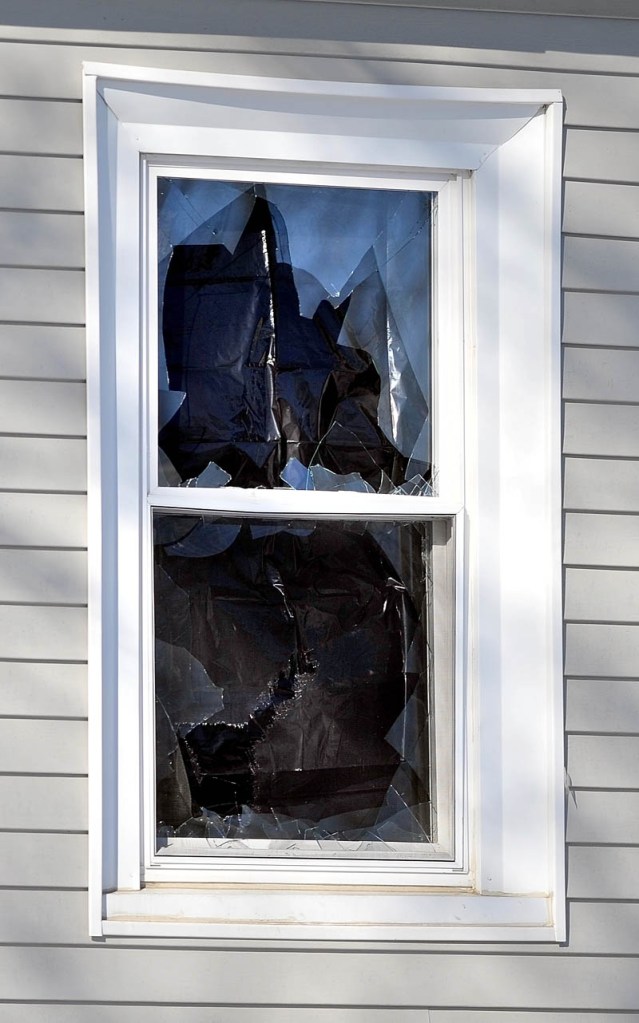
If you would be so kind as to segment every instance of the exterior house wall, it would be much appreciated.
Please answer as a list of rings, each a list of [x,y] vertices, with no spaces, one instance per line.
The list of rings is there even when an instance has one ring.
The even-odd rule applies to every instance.
[[[495,4],[440,5],[312,0],[214,0],[185,9],[166,0],[122,2],[101,11],[67,0],[55,5],[24,1],[21,6],[0,2],[0,862],[0,1023],[112,1023],[210,1023],[214,1021],[280,1023],[496,1023],[629,1021],[639,1014],[639,540],[639,19],[624,2],[556,4],[569,15],[523,13],[534,3],[498,4],[514,12],[468,9]],[[323,943],[225,945],[202,940],[88,939],[86,903],[86,641],[84,316],[81,67],[84,60],[208,71],[449,86],[561,88],[566,99],[564,223],[565,571],[569,939],[565,946]]]

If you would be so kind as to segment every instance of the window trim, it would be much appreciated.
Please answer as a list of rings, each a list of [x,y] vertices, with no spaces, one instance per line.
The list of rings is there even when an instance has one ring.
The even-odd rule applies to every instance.
[[[89,435],[90,933],[281,939],[388,940],[561,940],[564,934],[563,887],[563,745],[561,739],[561,660],[558,301],[561,98],[555,91],[472,90],[249,78],[85,64],[85,125]],[[467,677],[467,705],[459,727],[470,729],[459,750],[464,775],[455,809],[465,817],[463,847],[453,871],[420,872],[403,880],[403,889],[346,885],[335,889],[326,876],[320,895],[284,880],[268,890],[254,878],[239,886],[142,885],[139,852],[111,838],[123,821],[140,822],[141,763],[139,755],[128,758],[126,778],[112,767],[112,749],[140,749],[139,663],[113,648],[126,622],[140,622],[140,551],[127,513],[115,545],[115,520],[140,488],[140,459],[134,436],[139,416],[118,416],[116,444],[109,418],[114,407],[139,408],[139,379],[116,350],[127,333],[136,347],[144,330],[137,245],[130,225],[139,225],[141,154],[214,159],[218,165],[255,156],[254,110],[260,108],[260,156],[277,166],[282,148],[296,164],[322,170],[417,180],[431,174],[457,174],[464,197],[464,253],[443,321],[464,317],[468,503],[464,559],[470,570],[458,606],[467,628],[457,634],[458,662]],[[542,558],[549,582],[526,596],[526,623],[517,624],[505,600],[518,595],[517,569],[538,567]],[[529,264],[518,267],[522,279],[505,288],[508,265],[517,250],[514,229],[527,231]],[[521,444],[531,449],[537,490],[522,503]],[[516,308],[530,291],[533,280],[545,297],[523,326]],[[541,432],[530,443],[518,404],[529,407],[530,393],[544,408],[530,411]],[[426,497],[422,515],[460,513],[446,500]],[[506,779],[515,776],[532,798],[524,813]],[[517,522],[537,530],[524,558]],[[534,699],[535,671],[543,678],[547,700]],[[537,758],[535,770],[520,766],[522,748]],[[525,686],[514,657],[527,650]],[[516,172],[527,202],[512,190]],[[397,164],[383,164],[390,144]],[[512,336],[512,323],[518,323],[523,339]],[[500,454],[501,473],[494,468],[494,450]],[[532,836],[524,849],[522,824]]]

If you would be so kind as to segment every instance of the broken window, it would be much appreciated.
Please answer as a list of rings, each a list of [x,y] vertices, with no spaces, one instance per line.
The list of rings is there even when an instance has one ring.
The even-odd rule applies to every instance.
[[[276,521],[156,513],[154,521],[155,571],[157,806],[159,848],[181,852],[189,846],[179,838],[219,839],[227,849],[237,848],[237,840],[265,839],[271,849],[336,840],[344,851],[377,842],[387,845],[430,842],[433,832],[430,791],[429,691],[432,673],[432,525],[426,522],[358,521]]]
[[[563,940],[561,670],[558,452],[561,97],[556,92],[430,88],[318,80],[311,59],[303,81],[87,65],[84,74],[89,435],[90,913],[92,935],[225,941]]]
[[[430,232],[432,192],[246,183],[180,178],[158,179],[159,307],[159,477],[164,485],[258,487],[418,494],[431,492],[430,347]]]
[[[159,855],[248,851],[308,854],[405,854],[436,840],[433,698],[437,646],[434,606],[451,611],[450,586],[435,586],[450,547],[451,522],[374,517],[374,507],[345,521],[333,515],[298,518],[216,514],[214,498],[207,498],[202,512],[177,507],[154,510],[156,759],[156,850]],[[158,480],[161,488],[329,491],[413,496],[433,494],[431,443],[431,220],[434,197],[430,192],[271,184],[161,177],[158,181]]]

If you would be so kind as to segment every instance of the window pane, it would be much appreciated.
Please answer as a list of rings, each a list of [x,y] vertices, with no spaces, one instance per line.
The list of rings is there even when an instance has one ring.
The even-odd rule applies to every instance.
[[[431,479],[430,372],[430,307],[431,193],[163,178],[158,183],[159,417],[159,472],[161,485],[225,486],[428,493]]]
[[[333,850],[377,852],[434,840],[431,807],[432,770],[430,691],[432,683],[432,582],[433,526],[427,522],[235,520],[208,515],[155,513],[156,759],[158,849],[163,853],[231,851],[239,847],[317,853],[318,841]]]

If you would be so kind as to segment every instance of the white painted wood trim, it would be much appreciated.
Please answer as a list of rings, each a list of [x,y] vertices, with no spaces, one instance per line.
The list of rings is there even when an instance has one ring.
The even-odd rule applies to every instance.
[[[561,288],[561,253],[562,212],[561,193],[556,183],[561,181],[563,162],[563,103],[549,105],[545,116],[546,138],[546,243],[548,255],[546,264],[547,282],[546,326],[549,388],[547,418],[547,508],[549,539],[546,568],[548,584],[548,694],[550,731],[549,738],[549,770],[557,782],[549,787],[550,840],[549,844],[552,899],[552,911],[557,941],[564,942],[567,937],[565,822],[565,790],[560,783],[564,770],[564,723],[563,660],[562,495],[562,485],[561,326],[562,303]]]
[[[550,914],[550,900],[544,897],[481,896],[467,892],[449,893],[428,893],[387,891],[379,894],[374,904],[366,895],[346,891],[324,890],[318,900],[317,893],[297,889],[245,890],[244,895],[233,889],[175,889],[169,892],[150,887],[139,893],[114,893],[106,897],[108,919],[104,933],[123,936],[136,934],[229,939],[311,940],[416,941],[550,941],[554,939]]]
[[[89,829],[90,837],[88,867],[89,899],[89,934],[101,935],[103,886],[109,883],[103,860],[103,823],[105,808],[102,793],[104,760],[102,700],[104,663],[102,645],[103,611],[102,599],[103,587],[108,584],[101,567],[103,543],[102,516],[101,402],[100,336],[100,236],[98,162],[98,97],[93,78],[85,77],[83,83],[85,220],[87,376],[87,403],[88,425],[87,448],[87,534],[88,556],[88,661],[89,775],[92,781],[89,809]]]
[[[83,66],[84,76],[114,81],[179,85],[204,88],[232,89],[246,92],[321,95],[408,100],[419,102],[439,102],[447,104],[469,103],[474,104],[498,103],[511,107],[531,106],[538,108],[554,102],[562,103],[562,92],[557,89],[503,89],[399,85],[324,81],[313,79],[298,79],[222,74],[161,68],[138,67],[100,62],[84,61]]]
[[[563,935],[559,755],[561,639],[557,598],[557,508],[558,289],[559,94],[553,91],[452,90],[203,75],[88,64],[86,71],[87,239],[89,317],[91,541],[90,622],[93,685],[103,684],[102,697],[92,696],[92,820],[102,805],[107,823],[92,845],[92,933],[127,924],[128,933],[150,933],[144,920],[99,922],[102,891],[118,885],[122,891],[107,897],[107,912],[122,916],[124,890],[140,887],[139,678],[142,669],[138,599],[142,566],[139,536],[148,514],[131,494],[144,482],[140,459],[141,344],[139,202],[144,153],[236,162],[255,154],[254,132],[229,124],[224,108],[229,93],[249,110],[256,95],[270,109],[259,153],[281,163],[281,143],[287,138],[299,173],[335,167],[355,177],[366,165],[377,182],[388,149],[402,157],[392,166],[413,182],[451,171],[476,173],[463,186],[471,211],[464,214],[463,316],[467,399],[465,507],[452,483],[441,497],[390,501],[388,514],[464,515],[463,558],[458,559],[458,660],[468,692],[468,715],[462,697],[457,727],[463,771],[455,810],[463,836],[452,868],[457,882],[473,887],[471,902],[480,916],[438,932],[469,940],[490,931],[524,941],[523,934]],[[120,639],[126,679],[120,702],[121,787],[115,803],[111,754],[116,745],[113,689],[116,673],[111,650],[114,636]],[[539,409],[530,409],[531,388],[551,423],[542,423],[528,449],[535,472],[524,479],[519,463],[521,433],[539,418]],[[554,567],[551,590],[531,585],[525,623],[516,616],[517,588],[548,563]],[[251,884],[233,892],[236,936],[252,937],[254,920],[242,906],[260,889]],[[103,412],[111,406],[118,381],[120,446],[130,445],[116,477],[113,444]],[[417,932],[423,940],[440,907],[463,907],[461,891],[447,904],[431,888],[414,906],[429,907]],[[343,109],[342,137],[312,133],[325,104],[337,121]],[[153,928],[172,930],[171,912],[158,911],[167,890],[153,891]],[[526,813],[507,782],[519,774],[534,796]],[[383,895],[370,892],[367,912],[383,929]],[[116,548],[111,531],[116,494],[126,527]],[[521,297],[544,294],[526,323],[520,319]],[[397,140],[387,125],[403,109],[408,137]],[[508,280],[521,239],[531,258],[518,266],[519,277]],[[114,203],[123,228],[116,247],[108,227]],[[516,540],[519,514],[536,542],[526,547]],[[285,133],[278,121],[281,104],[293,116],[297,131]],[[185,490],[184,501],[210,508],[208,493]],[[276,923],[266,899],[257,934]],[[537,669],[549,700],[532,699]],[[368,131],[354,138],[348,118],[362,118]],[[545,904],[543,922],[526,915],[535,902]],[[534,766],[525,773],[518,761],[522,743]],[[236,494],[226,491],[227,513],[238,510]],[[116,876],[113,834],[122,831]],[[303,513],[305,494],[291,494],[292,504]],[[515,183],[526,191],[526,203],[509,193]],[[487,932],[474,929],[482,913],[488,914]],[[525,844],[521,824],[531,827],[535,841]],[[149,888],[128,904],[143,907]],[[116,601],[115,568],[119,562],[120,601]],[[551,891],[557,901],[550,915],[546,894]],[[101,557],[94,554],[101,535],[106,540]],[[312,936],[299,916],[300,937]],[[524,657],[526,672],[514,669],[518,657]],[[167,498],[155,491],[151,502],[158,505]],[[116,339],[120,347],[114,368],[112,355]],[[464,142],[472,124],[473,144]],[[547,108],[554,107],[551,130]],[[328,936],[341,934],[337,923]]]
[[[447,499],[436,497],[418,497],[347,492],[277,490],[269,491],[254,491],[228,487],[216,489],[191,487],[177,488],[161,488],[147,495],[150,507],[205,512],[214,510],[222,515],[290,516],[312,518],[324,515],[338,515],[343,519],[374,518],[410,519],[454,516],[460,512],[462,507],[459,499]]]

